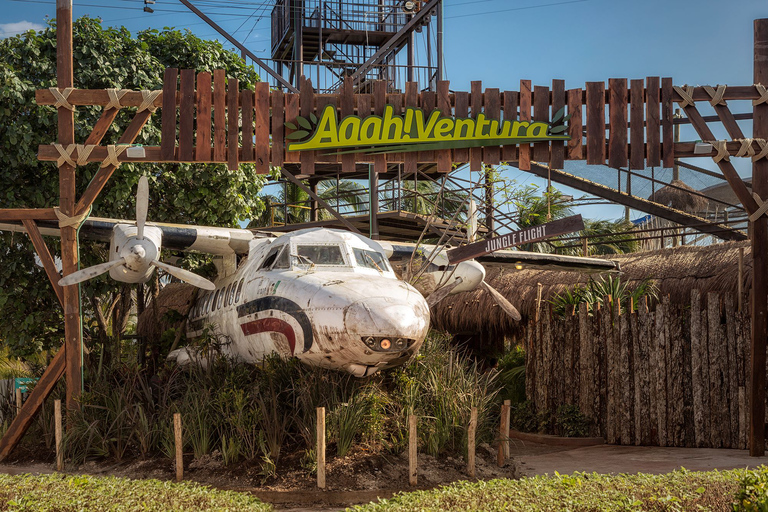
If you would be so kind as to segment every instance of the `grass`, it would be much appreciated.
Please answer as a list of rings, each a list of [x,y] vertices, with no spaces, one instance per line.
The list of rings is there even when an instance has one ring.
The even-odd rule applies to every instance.
[[[221,511],[229,510],[248,511],[271,511],[272,507],[247,494],[215,490],[195,483],[174,483],[155,480],[134,480],[112,477],[49,475],[0,475],[0,511],[50,511],[63,512],[87,510],[92,511],[139,511],[170,510]]]
[[[523,511],[527,512],[565,510],[573,512],[580,511],[672,511],[705,510],[718,511],[731,510],[741,481],[745,476],[745,470],[698,472],[681,470],[663,475],[634,474],[630,475],[609,475],[578,473],[571,475],[539,476],[514,480],[499,480],[472,482],[464,481],[431,490],[397,494],[391,499],[347,509],[360,512],[452,511]]]

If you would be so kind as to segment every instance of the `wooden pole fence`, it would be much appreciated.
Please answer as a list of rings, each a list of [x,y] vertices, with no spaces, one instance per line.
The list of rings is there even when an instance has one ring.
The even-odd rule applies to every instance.
[[[56,462],[57,471],[62,471],[64,466],[64,459],[62,447],[62,418],[61,399],[54,400],[55,440]]]
[[[409,485],[413,486],[417,486],[417,415],[410,414],[408,419],[409,429],[409,443],[408,447],[409,463]]]
[[[317,417],[316,451],[317,459],[317,487],[324,490],[326,486],[326,414],[325,407],[317,407],[316,411]]]
[[[175,454],[176,476],[176,481],[178,482],[182,481],[184,469],[183,466],[183,449],[182,426],[182,419],[180,413],[174,413],[173,419],[174,427]]]
[[[476,473],[476,439],[477,417],[477,407],[472,407],[467,436],[468,436],[467,445],[467,469],[468,475],[472,478],[474,478]]]

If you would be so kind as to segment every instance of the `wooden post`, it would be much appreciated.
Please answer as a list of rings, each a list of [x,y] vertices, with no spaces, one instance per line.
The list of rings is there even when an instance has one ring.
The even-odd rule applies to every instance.
[[[417,416],[410,414],[408,419],[409,427],[409,483],[412,487],[417,485]]]
[[[468,430],[467,453],[467,469],[468,473],[471,478],[475,478],[475,464],[476,442],[477,414],[477,408],[472,406],[470,421]]]
[[[511,402],[511,400],[505,400],[503,404],[503,408],[505,409],[503,416],[504,426],[504,454],[505,460],[510,458],[510,440],[509,436],[510,428]]]
[[[20,388],[16,388],[15,392],[16,406],[16,413],[18,417],[22,407],[23,399],[22,392]]]
[[[66,404],[67,410],[73,410],[79,407],[78,399],[82,389],[81,372],[81,352],[79,287],[72,285],[64,287],[65,350]],[[72,19],[72,0],[56,0],[57,38],[57,88],[62,89],[73,86]],[[76,183],[74,167],[64,162],[59,168],[60,209],[64,215],[75,216]],[[78,270],[78,251],[75,225],[61,228],[61,259],[64,277]],[[58,108],[58,142],[65,147],[74,143],[74,112],[62,106]]]
[[[582,240],[583,242],[583,249],[582,247],[584,257],[588,257],[588,240],[587,236],[584,236]]]
[[[317,487],[324,490],[326,486],[326,474],[325,470],[326,458],[326,432],[325,407],[317,407],[316,411],[317,415],[316,454],[317,452]]]
[[[55,438],[56,462],[57,471],[63,471],[64,461],[62,447],[62,421],[61,400],[58,399],[54,401]]]
[[[750,409],[750,456],[763,456],[765,452],[765,421],[766,339],[768,335],[768,220],[764,214],[752,224],[752,245],[753,271],[752,302]],[[768,19],[759,19],[754,21],[754,84],[768,84]],[[762,158],[753,163],[752,190],[764,200],[768,198],[768,159]],[[768,105],[762,103],[753,107],[753,138],[768,139]]]
[[[183,480],[183,454],[182,431],[181,413],[174,413],[173,419],[174,423],[175,452],[176,468],[176,482]]]
[[[505,400],[501,410],[501,418],[499,430],[499,440],[497,454],[497,463],[500,467],[504,465],[508,451],[509,426],[510,400]]]

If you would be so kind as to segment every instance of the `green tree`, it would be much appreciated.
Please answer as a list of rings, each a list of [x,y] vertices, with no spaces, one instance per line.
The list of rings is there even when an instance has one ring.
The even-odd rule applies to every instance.
[[[39,32],[32,31],[0,41],[0,207],[50,207],[58,204],[58,172],[54,163],[37,161],[37,145],[55,143],[57,119],[54,107],[36,105],[35,90],[56,86],[56,44],[55,21],[51,26]],[[201,40],[188,31],[182,32],[170,29],[143,31],[133,38],[126,28],[104,28],[99,20],[84,16],[73,23],[74,86],[83,89],[123,88],[136,90],[161,88],[164,67],[193,68],[200,72],[222,67],[244,87],[253,88],[259,78],[254,69],[216,41]],[[244,164],[232,172],[223,165],[162,164],[126,164],[119,167],[93,206],[93,216],[134,218],[136,184],[143,173],[150,178],[150,220],[213,225],[233,226],[262,212],[263,204],[257,195],[265,182],[252,165]],[[61,309],[25,235],[2,233],[0,239],[0,312],[4,320],[0,325],[0,339],[15,354],[30,354],[59,345],[63,336]],[[113,303],[131,290],[103,277],[83,284],[83,297],[94,297],[105,303]],[[78,107],[75,117],[75,139],[82,144],[101,114],[102,107]],[[103,145],[115,143],[133,116],[136,109],[122,109],[102,141]],[[146,145],[159,145],[161,114],[159,110],[154,114],[135,142]],[[103,248],[81,242],[81,266],[103,261]],[[82,193],[100,166],[96,163],[77,168],[77,191]],[[94,315],[95,306],[83,299],[86,314]],[[54,253],[58,251],[58,240],[51,238],[48,243]]]

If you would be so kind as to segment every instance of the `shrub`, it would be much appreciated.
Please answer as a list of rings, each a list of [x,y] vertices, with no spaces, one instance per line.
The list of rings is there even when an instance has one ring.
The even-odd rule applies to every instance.
[[[736,497],[736,502],[733,506],[734,512],[763,512],[768,511],[768,467],[763,465],[753,470],[745,470],[739,482],[739,488]]]

